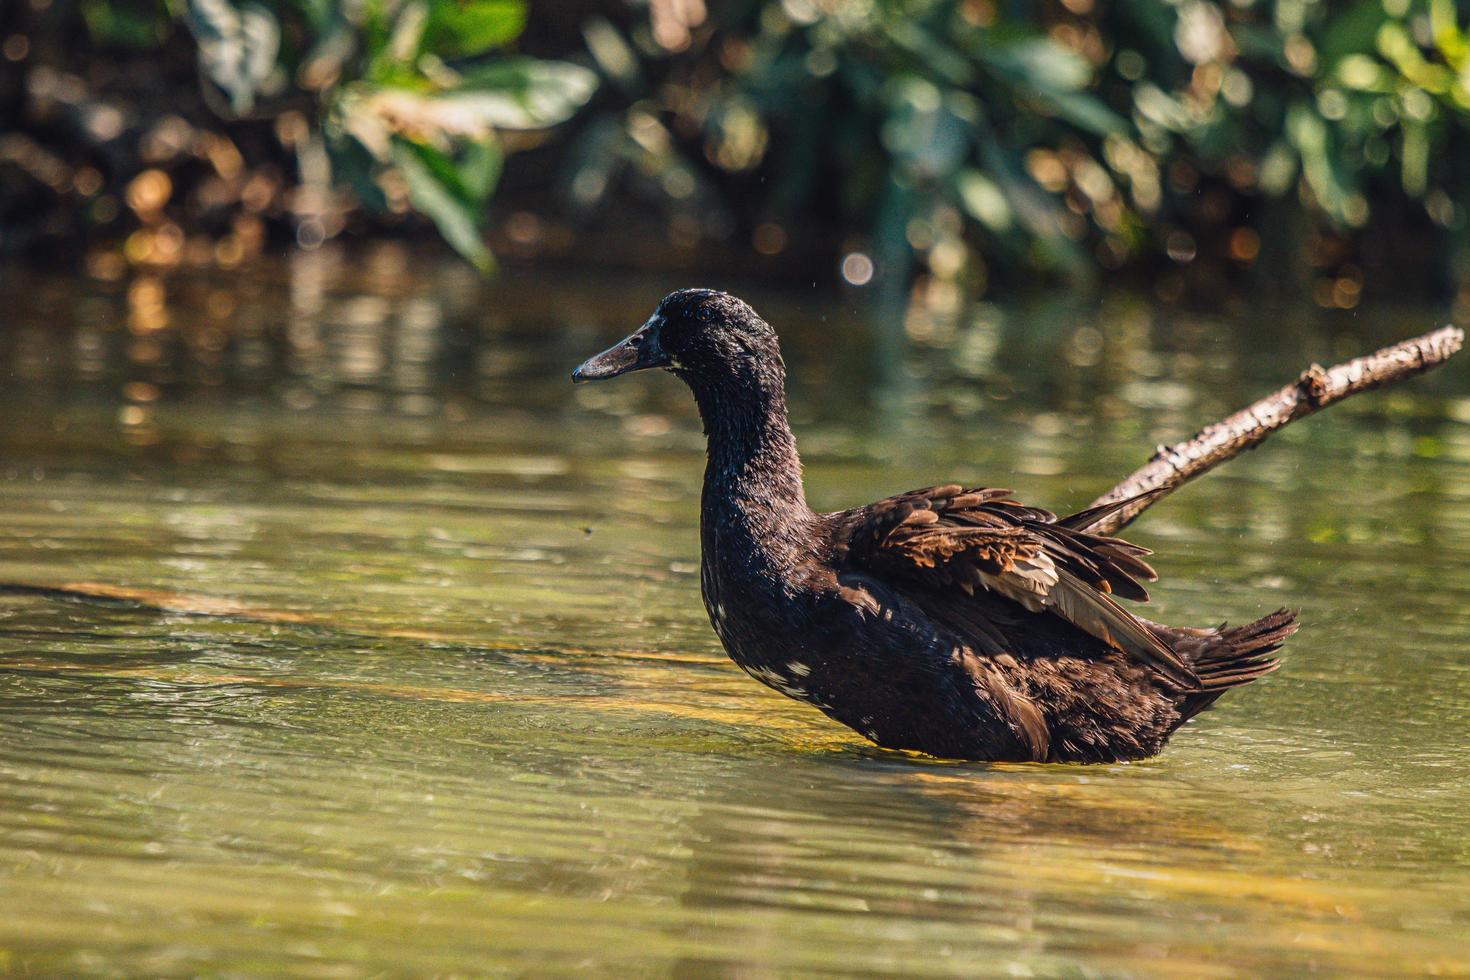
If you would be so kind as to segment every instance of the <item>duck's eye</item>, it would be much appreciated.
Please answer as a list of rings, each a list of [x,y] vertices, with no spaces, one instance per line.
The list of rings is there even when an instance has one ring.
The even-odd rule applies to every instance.
[[[701,307],[696,310],[696,317],[699,321],[707,323],[713,320],[715,316],[715,311],[709,307]]]

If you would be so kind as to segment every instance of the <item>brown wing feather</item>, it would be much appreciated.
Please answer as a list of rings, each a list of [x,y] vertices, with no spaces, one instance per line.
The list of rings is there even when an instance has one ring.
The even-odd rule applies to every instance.
[[[854,511],[848,530],[845,558],[856,566],[941,592],[954,592],[958,603],[981,587],[1015,602],[1030,611],[1052,613],[1146,665],[1185,691],[1199,688],[1199,679],[1193,670],[1144,623],[1118,604],[1111,595],[1146,601],[1149,595],[1139,580],[1156,580],[1154,570],[1141,558],[1150,551],[1115,538],[1088,533],[1086,528],[1103,515],[1100,509],[1077,520],[1058,521],[1052,513],[1008,500],[1009,491],[997,489],[966,489],[951,484],[903,494]]]

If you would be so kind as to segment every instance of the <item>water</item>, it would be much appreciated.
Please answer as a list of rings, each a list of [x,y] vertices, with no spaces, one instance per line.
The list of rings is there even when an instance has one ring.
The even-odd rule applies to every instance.
[[[670,282],[511,275],[485,288],[454,266],[418,263],[387,247],[350,260],[320,252],[222,279],[204,273],[100,282],[5,273],[8,320],[0,335],[0,582],[71,589],[0,593],[0,973],[27,974],[637,972],[1175,975],[1470,973],[1470,387],[1466,366],[1331,409],[1159,505],[1130,534],[1159,551],[1154,618],[1200,625],[1297,605],[1306,624],[1277,675],[1227,697],[1150,762],[1112,767],[962,766],[884,752],[749,680],[723,658],[698,602],[697,505],[702,442],[687,392],[664,375],[572,388],[567,369],[638,324]],[[937,294],[884,339],[850,297],[761,294],[750,293],[783,333],[795,382],[792,403],[814,505],[840,507],[937,481],[1001,484],[1054,509],[1080,506],[1169,440],[1322,360],[1437,326],[1432,311],[1332,319],[1227,311],[1216,318],[1169,314],[1134,300],[974,307]]]

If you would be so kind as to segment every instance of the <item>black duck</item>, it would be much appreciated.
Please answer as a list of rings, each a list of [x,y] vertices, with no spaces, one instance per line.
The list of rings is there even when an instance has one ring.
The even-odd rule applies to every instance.
[[[573,381],[594,381],[648,368],[665,368],[683,380],[694,394],[709,443],[701,506],[702,594],[711,622],[730,657],[751,676],[790,697],[803,701],[882,746],[956,759],[1108,763],[1156,754],[1174,731],[1221,695],[1277,669],[1274,653],[1296,628],[1295,615],[1283,609],[1241,628],[1171,628],[1136,617],[1114,599],[1147,600],[1141,580],[1155,580],[1144,548],[1088,530],[1123,502],[1063,518],[1010,500],[1008,490],[935,486],[836,513],[815,513],[806,505],[796,444],[787,422],[783,362],[775,333],[746,303],[720,291],[692,289],[671,293],[636,333],[575,369]]]

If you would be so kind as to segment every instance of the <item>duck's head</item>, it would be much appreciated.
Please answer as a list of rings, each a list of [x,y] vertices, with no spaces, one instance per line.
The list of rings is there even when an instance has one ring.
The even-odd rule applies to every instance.
[[[611,348],[587,360],[572,373],[574,383],[601,380],[648,368],[664,368],[678,375],[698,391],[704,385],[734,381],[738,383],[785,377],[775,332],[748,304],[729,294],[711,289],[684,289],[668,294],[640,329]]]

